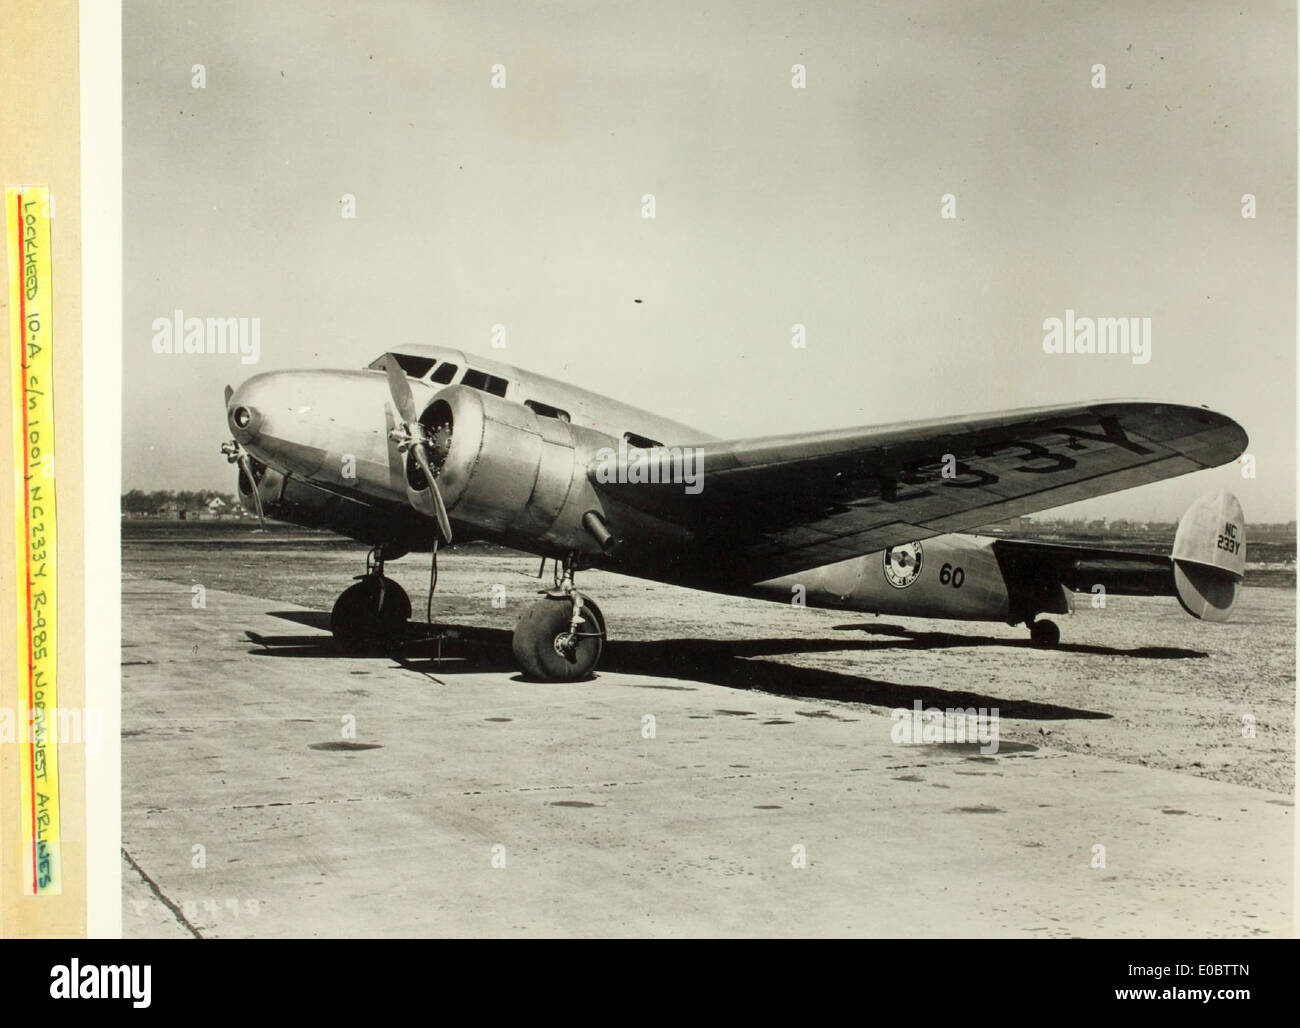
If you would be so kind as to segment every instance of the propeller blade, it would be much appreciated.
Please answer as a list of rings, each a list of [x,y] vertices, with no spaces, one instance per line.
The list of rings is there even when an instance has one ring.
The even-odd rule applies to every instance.
[[[241,448],[239,456],[239,467],[248,480],[260,526],[263,531],[265,530],[265,523],[258,485],[254,476],[250,458]]]
[[[231,398],[234,393],[233,387],[229,384],[226,384],[224,390],[225,403],[228,409]]]
[[[408,458],[408,452],[414,448],[411,438],[411,429],[409,423],[397,421],[391,404],[385,403],[386,420],[390,426],[396,425],[401,427],[390,427],[388,434],[391,448],[395,449],[402,467],[404,480],[408,478],[406,469],[408,459],[414,459],[419,465],[419,458],[411,454]],[[409,479],[405,483],[408,503],[425,516],[436,516],[436,505],[428,489],[418,491],[411,487]],[[426,472],[426,481],[430,477]]]
[[[436,506],[431,494],[431,490],[415,491],[408,483],[406,489],[408,501],[414,508],[424,515],[432,517],[436,517]]]
[[[452,531],[447,510],[436,481],[431,481],[431,493],[435,503],[436,514],[439,530],[442,536],[443,545],[449,545],[452,541]]]
[[[404,373],[390,353],[386,368],[386,372],[391,396],[398,414],[402,421],[408,423],[416,421],[417,414],[410,386]]]
[[[428,459],[424,443],[417,443],[412,446],[412,451],[429,485],[429,491],[433,504],[433,509],[444,544],[450,544],[452,536],[449,518]]]
[[[435,515],[443,544],[450,544],[452,537],[450,520],[429,462],[425,446],[417,433],[423,431],[418,423],[414,400],[407,377],[390,353],[386,370],[390,393],[397,416],[403,424],[401,432],[390,432],[390,438],[404,438],[402,445],[409,447],[428,484],[427,492],[408,489],[408,499],[420,512]]]

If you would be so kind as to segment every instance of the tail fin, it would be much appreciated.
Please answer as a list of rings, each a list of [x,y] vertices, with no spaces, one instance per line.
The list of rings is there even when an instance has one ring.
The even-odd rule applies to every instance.
[[[1172,556],[1175,591],[1183,608],[1194,617],[1208,621],[1226,621],[1235,605],[1245,573],[1246,542],[1244,516],[1238,499],[1225,489],[1201,496],[1191,505],[1180,519],[1173,544]]]

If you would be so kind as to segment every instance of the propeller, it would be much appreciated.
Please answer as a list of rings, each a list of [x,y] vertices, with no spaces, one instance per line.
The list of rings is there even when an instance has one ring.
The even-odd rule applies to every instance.
[[[422,513],[435,517],[443,544],[448,544],[453,540],[449,517],[428,458],[427,446],[430,441],[427,428],[419,421],[411,389],[404,372],[390,354],[385,366],[390,393],[400,426],[390,431],[389,435],[398,445],[399,453],[405,455],[409,451],[423,474],[428,486],[426,490],[414,490],[408,485],[408,500]]]
[[[261,529],[265,531],[265,520],[257,480],[254,475],[251,456],[237,440],[233,439],[221,445],[221,452],[226,455],[228,463],[237,464],[248,482]],[[234,390],[228,383],[224,390],[227,409]]]
[[[226,456],[229,463],[237,464],[248,482],[261,529],[265,530],[265,520],[257,481],[254,475],[251,458],[247,451],[235,440],[222,444],[221,450]]]

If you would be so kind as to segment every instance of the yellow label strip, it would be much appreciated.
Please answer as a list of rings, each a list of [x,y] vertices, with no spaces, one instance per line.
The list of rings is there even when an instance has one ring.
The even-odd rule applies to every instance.
[[[26,895],[58,895],[61,884],[56,672],[56,534],[52,341],[53,313],[50,250],[50,194],[47,186],[6,186],[5,213],[8,252],[15,474],[15,513],[19,716],[16,741],[20,744],[23,875]]]

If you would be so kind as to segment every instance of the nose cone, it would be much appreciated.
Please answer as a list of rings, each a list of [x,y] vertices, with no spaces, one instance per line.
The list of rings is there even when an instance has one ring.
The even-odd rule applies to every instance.
[[[255,375],[243,383],[232,395],[227,404],[227,421],[235,439],[246,445],[254,444],[264,437],[275,437],[277,428],[284,429],[295,415],[306,414],[311,408],[310,402],[301,398],[302,391],[298,376],[292,373],[279,373],[273,372]]]
[[[250,378],[234,391],[227,402],[227,422],[235,440],[263,463],[279,471],[310,478],[325,465],[335,473],[344,454],[356,457],[373,443],[382,449],[381,457],[386,461],[386,427],[383,399],[387,394],[385,378],[377,373],[316,369],[261,373]]]

